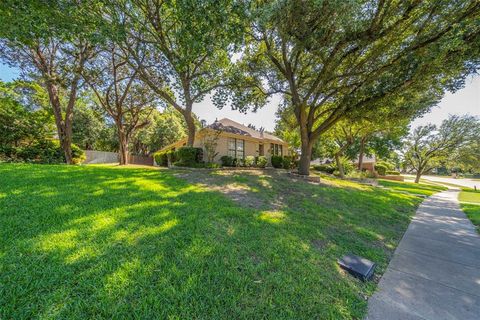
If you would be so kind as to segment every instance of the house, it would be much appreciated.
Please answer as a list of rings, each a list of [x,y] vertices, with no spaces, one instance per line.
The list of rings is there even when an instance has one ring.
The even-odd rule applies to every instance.
[[[273,154],[281,156],[289,155],[288,146],[286,142],[270,133],[248,127],[229,119],[225,118],[216,121],[212,124],[197,131],[195,136],[194,147],[198,147],[204,149],[204,160],[207,161],[208,153],[206,146],[216,144],[213,161],[219,164],[222,156],[230,156],[234,158],[243,159],[248,156],[265,156],[269,160]],[[175,150],[186,145],[187,138],[184,138],[160,150],[161,151]]]
[[[369,156],[364,155],[363,157],[362,166],[361,170],[365,170],[367,171],[374,172],[375,170],[376,159],[375,155]],[[357,159],[354,163],[354,164],[358,169],[359,163],[359,159]]]

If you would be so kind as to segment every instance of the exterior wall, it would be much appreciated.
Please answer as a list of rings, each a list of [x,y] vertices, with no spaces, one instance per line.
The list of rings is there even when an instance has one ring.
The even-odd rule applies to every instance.
[[[374,172],[374,169],[375,163],[369,162],[365,163],[362,163],[362,170],[366,170],[372,172]],[[358,163],[356,163],[355,166],[358,167]]]
[[[265,155],[269,161],[272,153],[270,151],[271,143],[274,143],[282,145],[283,153],[284,156],[289,154],[288,151],[288,144],[284,143],[280,143],[272,141],[265,141],[250,137],[246,136],[242,136],[224,132],[219,135],[217,142],[217,146],[216,150],[217,154],[215,158],[214,157],[214,162],[219,163],[222,156],[228,155],[228,138],[234,138],[244,140],[245,145],[244,148],[245,152],[245,156],[259,156],[259,145],[262,143],[264,146],[264,157]],[[206,160],[206,154],[204,144],[208,133],[202,132],[198,132],[195,139],[193,147],[203,148],[204,152],[204,160]],[[174,148],[177,149],[183,146],[184,141],[180,141],[176,143],[169,146],[167,150]]]

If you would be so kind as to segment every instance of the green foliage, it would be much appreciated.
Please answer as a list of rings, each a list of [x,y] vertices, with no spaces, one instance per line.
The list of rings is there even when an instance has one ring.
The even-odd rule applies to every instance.
[[[386,171],[386,175],[400,175],[400,172],[396,171],[392,171],[388,170]]]
[[[220,158],[222,165],[222,166],[229,167],[235,166],[234,165],[234,158],[230,156],[223,156]]]
[[[265,168],[268,162],[267,158],[264,156],[258,156],[256,159],[256,166],[260,168]]]
[[[73,117],[72,130],[72,142],[86,150],[112,151],[112,148],[104,147],[107,144],[101,142],[105,131],[108,130],[103,115],[92,107],[93,101],[91,96],[86,96],[78,98],[75,110]]]
[[[329,174],[333,174],[334,173],[336,169],[335,166],[328,164],[318,164],[320,165],[315,165],[313,166],[314,170],[327,173]]]
[[[395,165],[394,164],[384,160],[381,160],[375,163],[378,165],[380,165],[384,167],[388,170],[394,171],[393,170],[395,169]]]
[[[54,121],[50,111],[48,109],[48,99],[44,90],[38,83],[34,82],[15,81],[8,83],[0,81],[0,146],[12,146],[17,147],[30,144],[34,141],[39,140],[44,140],[53,136],[55,129]]]
[[[376,164],[374,167],[375,171],[378,172],[379,175],[384,176],[385,176],[386,172],[389,169],[384,165],[380,164]]]
[[[282,161],[283,161],[281,156],[272,155],[271,158],[271,163],[274,168],[282,168]]]
[[[255,166],[256,162],[255,160],[256,160],[254,156],[246,156],[244,161],[244,165],[247,167],[251,167]]]
[[[440,126],[430,124],[418,127],[404,140],[404,145],[402,151],[404,165],[414,169],[417,173],[416,181],[418,181],[423,173],[428,172],[435,167],[439,166],[453,158],[457,155],[457,151],[478,141],[478,137],[480,122],[477,118],[467,115],[461,116],[455,115],[451,115],[448,119],[444,120]]]
[[[288,0],[274,2],[264,1],[250,7],[248,23],[252,34],[237,64],[240,70],[232,80],[233,108],[242,110],[255,109],[265,105],[271,95],[282,93],[283,103],[295,116],[296,126],[301,136],[302,148],[309,148],[340,119],[359,120],[379,115],[416,117],[432,107],[446,90],[461,87],[466,77],[475,71],[480,49],[477,44],[480,36],[476,0],[468,0],[457,6],[446,2],[416,2],[400,1],[390,5],[382,1],[301,1]],[[308,173],[308,168],[298,168],[303,173]]]
[[[282,161],[282,167],[287,170],[294,168],[294,164],[295,165],[292,157],[288,156],[283,156]]]
[[[184,120],[180,113],[175,110],[170,106],[167,106],[163,111],[153,110],[152,113],[148,119],[149,123],[148,125],[138,130],[131,139],[131,151],[137,154],[149,154],[155,151],[163,148],[182,139],[186,136],[186,125]]]
[[[30,145],[17,148],[16,147],[14,153],[10,153],[10,157],[15,160],[20,161],[49,164],[57,164],[66,162],[63,149],[62,149],[58,140],[39,140],[41,141],[36,141]],[[72,151],[73,163],[78,164],[84,160],[85,160],[85,153],[79,147],[72,143]]]
[[[157,165],[166,167],[167,165],[168,167],[168,160],[167,151],[162,151],[164,152],[156,152],[154,155],[154,159]]]
[[[176,161],[173,163],[178,166],[190,166],[201,162],[203,157],[203,152],[202,148],[189,147],[185,146],[180,148],[175,152],[175,155]]]

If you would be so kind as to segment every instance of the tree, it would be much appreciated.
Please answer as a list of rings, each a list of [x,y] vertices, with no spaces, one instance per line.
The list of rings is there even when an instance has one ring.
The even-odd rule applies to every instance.
[[[114,2],[109,11],[110,19],[122,27],[124,37],[118,41],[129,55],[129,62],[138,72],[139,77],[152,89],[155,94],[183,115],[188,131],[187,145],[192,146],[194,142],[196,129],[192,112],[193,104],[200,101],[213,90],[223,84],[222,72],[228,68],[230,62],[229,47],[241,33],[236,10],[236,3],[229,1],[162,1],[140,0],[124,0]]]
[[[405,164],[416,172],[415,182],[419,183],[421,176],[434,168],[440,161],[448,159],[451,154],[462,148],[472,142],[478,140],[477,132],[478,122],[476,118],[469,116],[450,116],[448,119],[444,120],[439,128],[432,124],[417,127],[407,138],[404,142],[403,157]]]
[[[312,149],[316,141],[340,120],[362,118],[400,94],[421,92],[436,84],[460,86],[465,75],[476,69],[479,55],[479,27],[476,23],[480,13],[480,3],[474,0],[453,3],[438,1],[401,1],[393,3],[389,1],[288,1],[255,2],[250,11],[250,26],[249,37],[238,65],[234,86],[228,88],[231,92],[233,109],[260,108],[272,94],[280,94],[292,110],[297,123],[301,142],[301,157],[299,163],[299,173],[308,175]]]
[[[99,144],[102,134],[107,128],[103,114],[97,110],[92,105],[94,102],[91,96],[87,95],[79,98],[77,103],[75,112],[73,116],[72,139],[73,143],[86,150],[101,150]]]
[[[149,119],[150,123],[146,127],[142,128],[132,137],[131,146],[132,152],[136,154],[149,155],[185,137],[186,135],[185,123],[183,117],[172,107],[168,106],[161,112],[155,109]]]
[[[103,47],[99,53],[89,63],[83,75],[96,97],[99,105],[113,120],[116,126],[119,145],[120,165],[128,164],[128,151],[129,141],[135,131],[149,124],[149,117],[155,108],[154,105],[155,100],[152,97],[151,91],[139,81],[137,71],[131,68],[126,59],[115,44],[109,43]]]
[[[73,112],[79,90],[82,84],[80,75],[88,58],[91,54],[91,47],[86,34],[95,27],[89,27],[92,23],[88,19],[88,5],[84,3],[80,4],[68,1],[53,1],[47,5],[34,1],[28,2],[22,2],[6,0],[1,3],[0,11],[3,29],[0,33],[0,57],[8,64],[22,69],[24,75],[40,81],[47,91],[54,116],[59,140],[64,153],[67,165],[72,163],[72,126]]]
[[[213,163],[215,158],[218,154],[217,149],[219,137],[221,133],[221,131],[217,130],[211,130],[209,129],[205,135],[203,137],[203,144],[205,151],[205,155],[207,159],[207,163]]]
[[[54,127],[54,121],[51,112],[47,110],[48,102],[47,94],[43,88],[34,82],[15,81],[10,83],[5,83],[0,81],[0,147],[4,152],[8,149],[19,147],[23,145],[28,145],[36,141],[43,140],[53,137]]]

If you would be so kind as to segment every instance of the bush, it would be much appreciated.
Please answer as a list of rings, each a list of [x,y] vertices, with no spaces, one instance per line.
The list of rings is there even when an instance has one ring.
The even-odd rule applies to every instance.
[[[168,157],[167,153],[170,151],[164,151],[162,152],[158,152],[154,154],[154,158],[157,165],[166,167],[167,165],[168,167]]]
[[[264,156],[258,156],[256,160],[256,163],[257,167],[261,168],[265,168],[267,164],[267,162],[268,162],[266,157]]]
[[[253,156],[247,156],[246,158],[245,156],[244,165],[247,167],[253,167],[255,164],[255,157]]]
[[[198,147],[194,148],[196,151],[196,160],[195,158],[196,163],[200,163],[203,162],[203,150],[204,149]]]
[[[284,156],[282,160],[282,167],[287,170],[291,169],[295,166],[294,165],[292,157],[286,156]]]
[[[37,141],[31,145],[17,148],[14,157],[19,160],[27,162],[43,163],[50,164],[65,163],[65,158],[63,149],[61,148],[58,140],[40,140],[42,141]],[[84,151],[74,144],[71,145],[72,153],[72,163],[77,164],[85,160],[85,155]]]
[[[282,157],[280,156],[272,155],[271,158],[271,163],[274,168],[281,168],[282,166]]]
[[[84,161],[86,158],[85,152],[80,148],[76,145],[72,143],[71,147],[72,151],[72,160],[74,164],[78,164]],[[62,149],[62,153],[63,155],[63,151]]]
[[[376,164],[374,167],[375,170],[379,175],[384,176],[386,174],[387,168],[387,167],[381,164]]]
[[[230,156],[223,156],[220,158],[222,166],[229,167],[235,166],[234,165],[234,158]]]
[[[380,165],[386,167],[386,170],[393,171],[394,171],[395,167],[396,166],[392,163],[382,160],[376,163],[376,165]]]
[[[189,147],[180,147],[175,153],[175,161],[171,160],[175,165],[182,166],[191,166],[196,163],[200,162],[199,158],[203,157],[203,150],[200,156],[199,152],[200,153],[201,148]]]
[[[329,174],[333,174],[335,170],[335,167],[331,165],[327,164],[319,164],[321,165],[317,165],[313,166],[314,170],[327,173]]]
[[[386,175],[400,175],[400,172],[396,171],[386,171]]]

